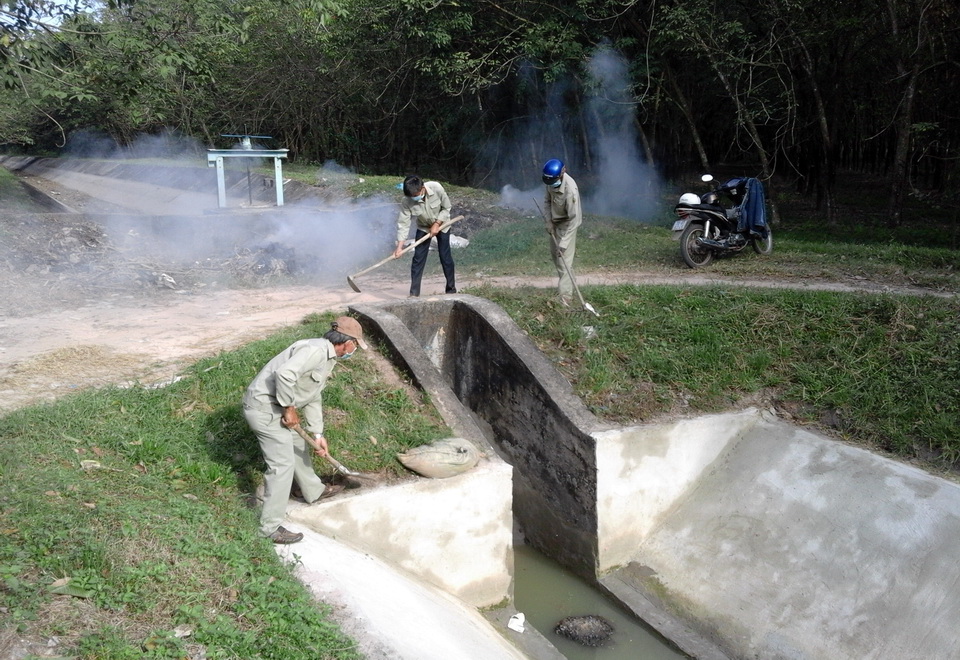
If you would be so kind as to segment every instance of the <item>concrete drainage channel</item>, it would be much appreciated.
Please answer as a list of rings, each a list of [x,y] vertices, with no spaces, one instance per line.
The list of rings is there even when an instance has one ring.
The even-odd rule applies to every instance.
[[[521,529],[526,543],[593,585],[663,635],[687,655],[698,658],[927,658],[960,656],[960,566],[953,553],[960,530],[960,488],[953,482],[794,427],[758,409],[626,428],[605,425],[585,409],[568,384],[504,312],[488,301],[465,294],[351,307],[390,357],[425,390],[454,433],[481,446],[487,457],[471,472],[445,480],[420,480],[388,490],[360,494],[316,508],[293,508],[290,519],[384,562],[423,585],[452,596],[459,607],[477,608],[511,645],[485,657],[561,657],[546,637],[529,628],[521,635],[505,627],[514,607],[514,527]],[[459,657],[482,657],[467,648]]]
[[[309,532],[306,541],[279,551],[300,564],[301,576],[320,598],[355,614],[344,628],[364,637],[369,659],[560,658],[549,640],[529,626],[520,634],[505,625],[515,609],[515,529],[520,529],[529,544],[642,619],[690,656],[701,658],[887,658],[899,660],[960,657],[960,564],[954,557],[960,534],[960,490],[954,482],[786,424],[758,409],[626,428],[604,425],[586,410],[560,375],[501,309],[482,299],[461,295],[352,307],[395,360],[427,392],[453,432],[484,449],[488,457],[470,473],[443,480],[423,480],[335,499],[318,508],[291,506],[290,518]],[[17,167],[46,167],[45,162],[22,158]]]

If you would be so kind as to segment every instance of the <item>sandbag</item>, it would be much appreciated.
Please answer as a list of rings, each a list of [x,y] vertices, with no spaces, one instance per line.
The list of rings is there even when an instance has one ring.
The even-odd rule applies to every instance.
[[[479,461],[482,455],[480,451],[470,442],[462,438],[447,438],[413,448],[397,455],[398,460],[407,468],[425,477],[441,479],[454,476],[465,472],[473,468]]]

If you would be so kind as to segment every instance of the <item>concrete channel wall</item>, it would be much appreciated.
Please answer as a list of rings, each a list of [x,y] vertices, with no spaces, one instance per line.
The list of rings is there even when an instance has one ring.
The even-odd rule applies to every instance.
[[[398,363],[429,393],[451,427],[483,444],[513,466],[513,513],[528,541],[548,556],[589,578],[694,658],[882,659],[960,658],[960,567],[955,549],[960,533],[960,487],[955,483],[785,423],[757,409],[623,428],[602,425],[574,396],[569,385],[503,311],[485,299],[455,295],[352,308]]]
[[[467,296],[445,296],[432,299],[403,301],[382,307],[356,306],[355,311],[373,324],[391,330],[384,337],[393,354],[425,390],[431,393],[447,422],[459,433],[472,436],[479,430],[483,443],[513,466],[513,511],[528,543],[578,573],[593,578],[597,568],[597,485],[596,444],[589,431],[602,427],[573,394],[569,385],[500,308],[486,300]],[[464,433],[462,427],[479,424],[484,428]]]
[[[258,206],[276,206],[275,182],[272,177],[247,171],[245,159],[232,159],[224,173],[229,209],[219,209],[216,169],[206,166],[205,154],[183,155],[183,166],[170,166],[126,161],[122,159],[50,158],[0,155],[0,164],[13,172],[46,178],[70,186],[96,193],[105,201],[136,208],[136,197],[145,197],[151,205],[144,212],[162,214],[197,214],[207,212],[237,212],[239,206],[251,200]],[[316,189],[295,181],[285,181],[283,193],[287,204],[305,200],[316,201]],[[105,185],[119,180],[123,185]],[[258,158],[249,165],[259,165]]]

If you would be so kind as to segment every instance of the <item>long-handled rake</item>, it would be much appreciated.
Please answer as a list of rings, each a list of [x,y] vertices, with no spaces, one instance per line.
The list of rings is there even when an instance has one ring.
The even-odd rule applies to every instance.
[[[367,268],[347,277],[347,281],[350,286],[355,292],[360,293],[361,291],[354,279],[373,270],[395,259],[413,249],[425,241],[429,240],[433,237],[429,233],[422,237],[409,246],[403,249],[399,256],[392,254],[381,261]],[[449,220],[442,225],[440,231],[442,231],[456,222],[461,220],[465,217],[461,215]]]

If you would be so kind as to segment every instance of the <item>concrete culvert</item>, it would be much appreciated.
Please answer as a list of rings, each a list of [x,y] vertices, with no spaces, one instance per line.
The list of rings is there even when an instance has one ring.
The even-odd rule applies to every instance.
[[[595,615],[568,616],[559,621],[555,629],[555,633],[585,646],[594,647],[601,646],[614,632],[614,626],[602,617]]]

